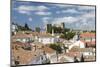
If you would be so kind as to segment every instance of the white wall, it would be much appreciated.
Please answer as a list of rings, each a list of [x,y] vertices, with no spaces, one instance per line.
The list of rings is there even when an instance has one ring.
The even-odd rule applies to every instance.
[[[50,38],[52,37],[48,38],[50,37],[41,37],[38,39],[40,43],[41,42],[44,44],[50,44],[55,42],[55,38]]]
[[[10,64],[10,45],[9,47],[10,43],[10,0],[0,0],[0,67],[11,67],[9,66]],[[61,64],[47,65],[38,65],[41,67],[48,67],[46,66],[51,67],[67,67],[65,66],[70,67],[76,67],[74,66],[81,67],[86,67],[84,66],[88,67],[86,66],[93,67],[98,67],[98,66],[100,63],[100,44],[99,46],[100,42],[100,29],[99,31],[100,27],[100,0],[32,0],[34,1],[38,1],[51,2],[66,3],[81,4],[93,4],[97,5],[97,29],[98,27],[97,32],[97,62],[83,63],[75,63]],[[27,66],[30,67],[32,66]]]
[[[81,48],[85,48],[85,47],[84,43],[80,41],[76,41],[76,42],[69,46],[69,50],[75,46],[79,46]]]

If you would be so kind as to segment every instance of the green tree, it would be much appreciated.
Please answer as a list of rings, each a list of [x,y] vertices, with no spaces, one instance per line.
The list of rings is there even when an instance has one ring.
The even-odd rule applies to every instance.
[[[81,58],[81,62],[84,62],[84,57],[82,53]]]
[[[40,28],[38,27],[36,27],[35,30],[36,32],[40,32]]]
[[[66,49],[68,49],[68,47],[65,47],[64,43],[63,45],[62,45],[65,53],[66,53]]]
[[[57,27],[53,26],[54,33],[62,33],[63,31],[64,30],[60,27]]]
[[[18,30],[16,31],[24,31],[31,30],[26,22],[24,26],[22,26],[17,24]]]
[[[68,32],[67,34],[65,33],[59,37],[69,40],[75,36],[75,33],[73,32]]]
[[[56,43],[58,44],[50,44],[50,48],[54,49],[55,50],[59,53],[62,53],[62,49],[60,44]]]
[[[26,22],[24,27],[25,29],[26,30],[30,30],[28,24]]]
[[[65,27],[64,32],[69,32],[71,30],[67,28],[66,29]]]
[[[74,62],[79,62],[76,56],[74,58]]]

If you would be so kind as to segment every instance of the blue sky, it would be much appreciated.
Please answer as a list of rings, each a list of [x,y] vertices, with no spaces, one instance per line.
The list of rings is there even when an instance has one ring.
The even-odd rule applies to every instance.
[[[65,23],[66,28],[81,29],[91,30],[95,30],[95,7],[93,6],[83,6],[75,5],[61,4],[45,3],[37,2],[33,2],[17,1],[12,1],[12,15],[11,19],[12,17],[12,22],[14,22],[18,24],[23,25],[26,23],[31,27],[29,28],[35,29],[33,28],[38,27],[45,28],[45,25],[48,23],[55,24],[59,24],[63,22]]]

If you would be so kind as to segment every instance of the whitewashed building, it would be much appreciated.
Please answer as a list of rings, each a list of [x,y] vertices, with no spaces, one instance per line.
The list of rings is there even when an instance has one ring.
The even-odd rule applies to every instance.
[[[57,38],[51,37],[40,37],[39,36],[38,41],[44,44],[51,44],[57,42]]]
[[[18,29],[18,28],[16,24],[12,24],[12,28],[11,28],[13,33],[14,31],[15,33],[16,29]]]
[[[35,35],[35,40],[44,44],[44,45],[48,44],[52,44],[58,42],[58,38],[53,36],[50,34],[40,34],[36,36]]]
[[[85,46],[83,42],[81,41],[76,41],[76,42],[69,46],[69,51],[72,47],[77,46],[80,48],[85,48]]]
[[[33,36],[31,34],[19,33],[17,31],[16,35],[12,36],[13,41],[17,41],[25,43],[25,42],[29,42],[33,41]]]

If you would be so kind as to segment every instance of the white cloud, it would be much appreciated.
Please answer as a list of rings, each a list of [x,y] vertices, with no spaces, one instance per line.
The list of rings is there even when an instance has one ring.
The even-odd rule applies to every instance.
[[[56,4],[57,7],[64,8],[64,9],[60,11],[56,11],[57,14],[64,13],[87,13],[85,11],[91,10],[89,11],[95,11],[95,7],[91,6],[86,6],[74,5],[62,5]],[[81,10],[81,11],[80,12],[80,10]],[[83,12],[83,10],[84,10],[84,11]]]
[[[82,17],[87,18],[95,18],[95,12],[93,10],[92,12],[84,14],[83,16],[82,14]]]
[[[53,5],[61,8],[70,8],[68,7],[72,8],[74,6],[72,5],[67,5],[69,4],[66,5],[58,4]]]
[[[63,8],[67,7],[67,5],[65,5],[57,4],[56,6]]]
[[[45,29],[47,24],[50,22],[51,18],[52,17],[43,17],[42,20],[44,28],[43,26],[44,30]]]
[[[56,18],[53,20],[52,21],[53,24],[58,24],[62,22],[63,22],[69,25],[70,23],[71,25],[71,27],[81,29],[85,29],[92,30],[90,29],[94,30],[95,28],[95,12],[93,11],[91,12],[85,13],[76,17],[72,16],[62,17]]]
[[[19,13],[24,14],[30,15],[30,12],[29,11],[19,10]]]
[[[78,27],[81,29],[85,29],[92,30],[90,29],[95,30],[95,13],[93,12],[89,12],[91,13],[87,13],[80,16],[78,22],[75,24],[77,24],[77,28]]]
[[[35,14],[40,15],[51,15],[53,13],[49,12],[45,12],[39,11],[41,12],[35,12]]]
[[[90,24],[95,23],[95,12],[89,12],[91,13],[86,13],[78,17],[80,22],[84,23],[88,23],[89,22],[90,23],[92,23]],[[91,21],[92,22],[90,22],[90,21]],[[84,24],[83,23],[83,25],[84,25]]]
[[[69,4],[65,5],[57,4],[55,5],[61,8],[72,8],[70,9],[74,8],[78,8],[80,10],[94,10],[96,8],[93,6],[87,6],[75,5],[67,5]]]
[[[68,9],[66,10],[62,10],[62,13],[78,13],[78,11],[74,9]]]
[[[60,14],[62,12],[60,11],[56,11],[57,14]]]
[[[37,10],[39,11],[43,11],[48,9],[50,9],[45,6],[37,6]]]
[[[48,9],[46,6],[30,6],[26,5],[22,5],[16,8],[13,9],[18,10],[18,12],[24,14],[28,14],[32,11],[44,11]]]
[[[95,7],[91,6],[77,6],[78,8],[78,10],[95,10]]]
[[[49,17],[43,17],[43,21],[46,21],[50,19]]]
[[[63,22],[66,23],[72,23],[77,21],[78,19],[74,17],[69,17],[71,16],[67,17],[56,18],[51,22],[54,24],[58,24]]]
[[[43,17],[42,20],[44,24],[44,25],[50,22],[48,21],[52,18],[48,17]]]
[[[81,12],[74,8],[67,8],[69,9],[64,9],[60,11],[56,11],[57,14],[64,13],[70,13],[77,14],[75,13],[79,14],[81,13],[81,14],[85,12]]]
[[[31,22],[33,19],[30,17],[27,19]]]
[[[35,7],[31,6],[22,5],[14,9],[21,11],[19,10],[26,11],[31,11],[35,9],[33,8]]]

